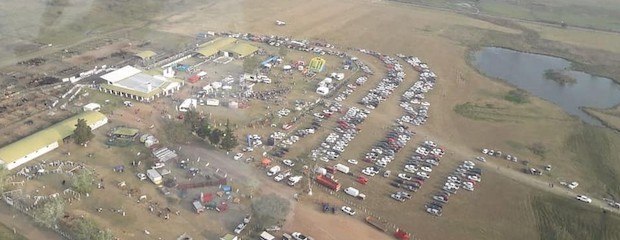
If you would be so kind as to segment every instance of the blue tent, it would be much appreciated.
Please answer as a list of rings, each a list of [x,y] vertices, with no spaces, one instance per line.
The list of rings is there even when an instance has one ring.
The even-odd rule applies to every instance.
[[[227,185],[223,185],[222,188],[223,191],[227,194],[229,194],[232,190],[231,186]]]

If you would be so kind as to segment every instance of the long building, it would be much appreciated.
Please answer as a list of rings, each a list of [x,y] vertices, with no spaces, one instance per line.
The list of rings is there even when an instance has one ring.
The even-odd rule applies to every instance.
[[[92,111],[86,111],[64,120],[47,128],[0,148],[0,164],[4,165],[9,170],[13,169],[34,159],[57,148],[62,144],[64,140],[71,136],[75,130],[78,119],[85,119],[88,125],[93,129],[99,128],[109,122],[107,118],[103,113]]]
[[[105,84],[100,84],[99,89],[100,91],[124,97],[143,102],[149,102],[159,97],[168,96],[179,90],[184,83],[183,81],[158,75],[154,76],[143,72],[141,70],[131,66],[125,66],[100,77],[105,80]]]

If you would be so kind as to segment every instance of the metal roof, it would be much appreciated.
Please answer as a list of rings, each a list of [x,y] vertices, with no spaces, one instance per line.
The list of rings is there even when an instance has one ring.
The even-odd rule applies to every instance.
[[[206,57],[209,57],[217,53],[221,50],[232,44],[238,40],[234,38],[225,37],[227,38],[218,38],[206,43],[199,45],[199,49],[196,52]]]
[[[144,60],[148,59],[156,55],[158,55],[154,52],[149,50],[145,51],[143,51],[136,54],[134,55]]]
[[[226,48],[224,51],[230,52],[238,54],[243,57],[254,53],[258,51],[258,47],[252,45],[247,43],[237,43]]]
[[[78,119],[85,119],[90,126],[92,123],[100,121],[107,118],[104,114],[94,111],[88,111],[73,116],[49,127],[45,129],[23,138],[17,141],[0,148],[0,159],[6,164],[10,163],[46,146],[59,141],[73,134]]]
[[[101,76],[101,78],[112,83],[128,78],[141,72],[142,71],[138,69],[128,65],[121,68]]]

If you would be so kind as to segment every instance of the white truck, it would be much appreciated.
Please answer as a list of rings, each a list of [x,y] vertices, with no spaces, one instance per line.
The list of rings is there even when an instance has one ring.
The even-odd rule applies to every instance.
[[[348,166],[341,164],[336,164],[334,167],[339,171],[343,173],[348,174],[350,170]]]
[[[295,176],[289,177],[288,181],[288,185],[291,186],[293,186],[299,182],[303,177],[304,176],[299,175],[297,176]]]
[[[158,172],[154,169],[148,169],[146,172],[147,177],[151,180],[154,184],[159,185],[163,183],[163,178],[159,172]]]
[[[278,165],[277,165],[273,167],[268,170],[267,175],[269,176],[273,176],[277,174],[281,171],[281,167]]]
[[[344,189],[344,192],[351,196],[355,197],[359,199],[364,200],[366,197],[366,195],[362,193],[357,189],[352,187],[347,187],[349,188]]]

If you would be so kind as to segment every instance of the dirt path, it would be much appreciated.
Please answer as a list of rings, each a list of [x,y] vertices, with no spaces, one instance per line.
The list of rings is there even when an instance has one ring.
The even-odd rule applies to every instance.
[[[544,181],[520,172],[513,164],[508,162],[507,166],[502,163],[497,162],[498,160],[507,161],[487,156],[487,161],[483,163],[478,161],[477,164],[484,166],[488,169],[517,182],[557,195],[573,199],[579,194],[585,194],[583,193],[577,193],[565,187],[560,185],[552,187],[550,184],[556,184],[558,183]],[[473,159],[473,156],[481,156],[482,154],[466,148],[461,144],[452,143],[447,139],[441,139],[433,135],[433,138],[449,147],[449,151],[453,151],[455,154],[463,159]],[[620,214],[620,211],[611,207],[603,200],[592,198],[592,203],[589,205],[618,214]],[[427,129],[419,129],[420,133],[427,135],[429,134]]]
[[[294,200],[293,195],[300,189],[290,187],[285,184],[275,182],[269,178],[262,175],[264,173],[251,164],[247,164],[242,161],[235,161],[229,156],[222,152],[205,148],[205,147],[197,145],[186,145],[181,147],[182,152],[192,159],[201,156],[201,162],[209,162],[214,166],[229,174],[233,181],[242,181],[246,185],[255,187],[255,191],[264,194],[274,193],[290,201],[291,205],[291,211],[287,217],[287,221],[282,230],[289,232],[299,231],[319,239],[330,240],[385,239],[390,239],[388,236],[368,226],[363,221],[362,216],[348,216],[344,214],[325,214],[319,211],[316,204],[312,204],[322,199],[330,198],[330,202],[337,201],[323,193],[317,193],[311,198],[307,198],[302,202],[298,202]],[[346,229],[355,229],[355,231],[346,231]]]

